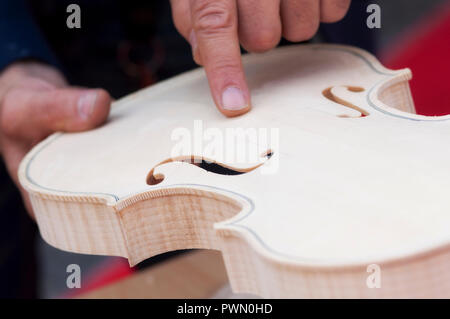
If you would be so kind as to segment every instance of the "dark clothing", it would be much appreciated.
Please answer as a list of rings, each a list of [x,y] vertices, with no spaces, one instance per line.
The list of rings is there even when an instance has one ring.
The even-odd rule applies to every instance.
[[[46,43],[38,27],[34,22],[26,1],[19,0],[17,1],[0,1],[0,71],[9,64],[17,60],[32,57],[50,63],[55,63],[56,61]]]
[[[71,84],[89,87],[101,87],[107,89],[116,99],[138,89],[195,67],[188,43],[176,32],[172,22],[169,1],[80,0],[75,2],[81,7],[81,29],[69,29],[66,24],[67,17],[71,14],[66,12],[66,7],[74,1],[66,0],[41,0],[28,2],[29,11],[35,19],[35,25],[39,25],[42,34],[38,36],[38,32],[31,22],[23,23],[20,28],[24,31],[7,39],[17,48],[27,48],[28,56],[17,54],[17,59],[27,57],[39,59],[60,66]],[[11,0],[12,6],[25,6],[24,0]],[[24,17],[14,23],[21,24],[29,13],[21,12]],[[29,34],[37,39],[31,45]],[[0,29],[0,42],[4,39]],[[0,66],[4,64],[0,55]],[[27,30],[34,29],[33,33]]]
[[[90,87],[104,87],[115,97],[120,97],[138,89],[195,67],[192,61],[189,45],[176,31],[172,22],[169,1],[80,0],[76,2],[81,7],[81,29],[69,29],[66,25],[66,20],[70,13],[66,13],[66,7],[74,1],[66,0],[2,0],[0,4],[0,70],[8,64],[18,59],[29,58],[37,59],[61,67],[72,84]],[[366,11],[366,1],[354,1],[345,19],[336,24],[322,24],[319,33],[322,41],[355,45],[372,52],[374,51],[373,31],[365,27]],[[282,46],[289,43],[282,41]]]
[[[53,65],[62,69],[71,84],[89,87],[103,87],[115,97],[121,97],[138,89],[195,67],[192,59],[189,45],[176,31],[172,23],[169,1],[159,0],[132,1],[116,0],[79,0],[75,2],[81,7],[81,29],[69,29],[66,25],[66,20],[70,13],[66,13],[66,7],[74,1],[64,0],[0,0],[0,71],[10,63],[23,59],[36,59]],[[33,237],[36,231],[21,204],[19,194],[8,177],[4,168],[0,164],[0,212],[2,219],[0,226],[0,297],[32,297],[34,284],[33,279]],[[339,23],[321,26],[320,35],[322,41],[355,45],[374,52],[373,31],[365,27],[367,1],[353,1],[347,17]],[[281,45],[289,44],[286,40]]]

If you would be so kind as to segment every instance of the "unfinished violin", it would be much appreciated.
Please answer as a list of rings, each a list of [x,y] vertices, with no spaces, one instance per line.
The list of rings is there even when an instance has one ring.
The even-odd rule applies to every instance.
[[[89,132],[54,134],[33,148],[22,162],[19,171],[20,182],[29,194],[41,235],[49,244],[67,251],[89,254],[123,256],[133,265],[156,254],[179,249],[201,248],[221,250],[232,288],[236,292],[251,293],[270,298],[450,297],[450,191],[450,116],[432,117],[416,115],[408,83],[412,73],[407,69],[395,71],[384,68],[373,56],[357,48],[334,45],[300,45],[281,48],[265,54],[243,56],[245,71],[252,94],[252,111],[240,117],[226,118],[214,108],[204,71],[197,69],[130,95],[114,103],[108,123]]]

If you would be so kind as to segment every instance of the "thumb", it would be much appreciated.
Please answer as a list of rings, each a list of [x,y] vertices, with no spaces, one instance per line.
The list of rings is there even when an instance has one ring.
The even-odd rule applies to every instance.
[[[7,134],[16,138],[33,139],[40,139],[56,131],[74,132],[88,130],[97,127],[105,121],[108,115],[110,109],[111,97],[104,89],[83,89],[65,88],[63,89],[55,89],[40,91],[19,89],[11,90],[5,97],[3,102],[2,117],[2,128]]]

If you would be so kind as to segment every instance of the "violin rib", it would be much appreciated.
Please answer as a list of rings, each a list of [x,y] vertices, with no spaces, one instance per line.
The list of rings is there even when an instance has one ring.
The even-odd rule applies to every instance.
[[[407,69],[395,71],[384,68],[372,55],[357,48],[337,45],[300,45],[276,49],[270,53],[243,56],[243,62],[252,94],[253,108],[249,113],[232,119],[226,118],[215,109],[203,70],[197,69],[137,92],[114,103],[108,123],[89,132],[54,134],[34,147],[21,163],[19,170],[20,182],[29,195],[41,235],[49,244],[67,251],[89,254],[123,256],[133,265],[154,255],[178,249],[200,248],[220,250],[222,254],[233,291],[275,298],[363,298],[450,297],[450,280],[447,270],[450,265],[450,168],[450,116],[428,117],[416,114],[408,83],[412,73]]]

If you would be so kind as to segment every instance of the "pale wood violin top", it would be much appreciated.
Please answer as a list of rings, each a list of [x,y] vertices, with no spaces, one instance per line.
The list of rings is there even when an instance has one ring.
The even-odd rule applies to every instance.
[[[266,54],[244,56],[244,66],[252,94],[253,109],[248,113],[236,118],[226,118],[214,108],[203,69],[195,70],[140,91],[116,102],[106,125],[89,132],[52,135],[33,149],[22,162],[19,173],[21,183],[30,195],[41,234],[53,246],[76,252],[125,256],[134,264],[160,252],[185,248],[210,248],[222,251],[230,280],[234,290],[275,297],[327,296],[337,294],[332,285],[340,284],[344,295],[402,294],[412,293],[398,273],[398,268],[419,264],[446,252],[450,237],[450,147],[450,117],[416,116],[408,85],[411,75],[408,69],[396,71],[386,69],[371,55],[356,48],[333,45],[301,45],[278,49]],[[373,262],[386,268],[387,291],[366,290],[367,266]],[[223,175],[187,162],[192,157],[214,162],[233,171],[235,175]],[[242,131],[246,137],[233,143],[225,139]],[[315,282],[326,282],[325,286],[314,286]]]

